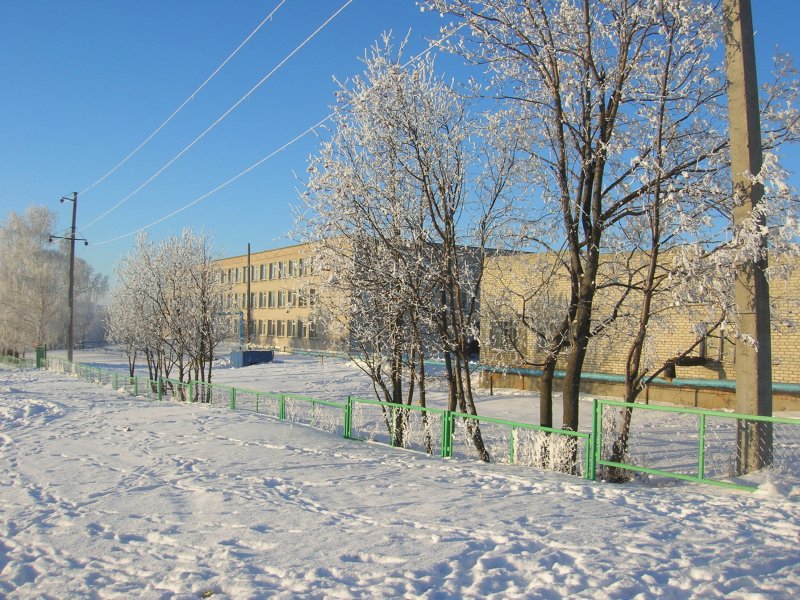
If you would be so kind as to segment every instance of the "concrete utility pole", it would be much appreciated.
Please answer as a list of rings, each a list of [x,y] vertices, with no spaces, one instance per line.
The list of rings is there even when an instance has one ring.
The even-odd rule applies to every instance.
[[[249,242],[247,245],[247,256],[246,279],[247,283],[245,308],[246,312],[246,340],[249,345],[251,339],[251,282],[252,275],[251,266],[251,246]]]
[[[763,185],[752,183],[748,175],[760,173],[762,163],[762,155],[758,91],[750,0],[724,0],[725,34],[732,171],[735,200],[733,219],[735,229],[752,217],[753,212],[763,197]],[[766,276],[767,260],[767,239],[762,239],[763,256],[738,269],[735,286],[735,297],[740,333],[750,337],[755,341],[756,347],[739,338],[736,344],[735,368],[736,372],[736,413],[772,416],[772,387],[769,288]],[[740,420],[737,439],[737,470],[741,474],[760,469],[771,464],[773,436],[771,424]]]
[[[73,192],[73,197],[61,197],[61,203],[68,201],[73,201],[71,231],[68,237],[49,235],[49,241],[51,242],[55,239],[64,239],[70,241],[70,257],[69,272],[68,295],[68,319],[66,347],[67,347],[67,360],[71,362],[73,359],[73,351],[74,343],[73,339],[74,309],[74,277],[75,255],[76,227],[77,201],[78,192]],[[83,238],[76,238],[83,240],[86,246],[89,243]]]
[[[78,192],[74,192],[72,200],[73,204],[72,211],[72,219],[70,241],[70,259],[69,282],[68,299],[69,311],[67,337],[67,360],[72,362],[73,358],[74,338],[73,340],[74,326],[74,281],[75,247],[76,225],[77,201]]]

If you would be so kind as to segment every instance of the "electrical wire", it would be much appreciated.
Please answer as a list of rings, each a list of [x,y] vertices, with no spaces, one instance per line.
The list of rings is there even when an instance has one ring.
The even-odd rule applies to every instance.
[[[315,124],[285,144],[251,165],[241,172],[210,191],[202,195],[185,205],[147,225],[145,225],[135,230],[108,240],[92,244],[96,246],[104,245],[133,236],[167,220],[199,203],[237,180],[255,169],[313,131],[331,118],[334,115],[331,113]]]
[[[201,91],[250,40],[273,16],[287,0],[281,0],[247,37],[240,44],[211,74],[185,101],[140,144],[105,174],[81,192],[80,195],[84,195],[98,185],[115,172],[142,149],[149,142]]]
[[[335,113],[329,113],[328,115],[283,145],[218,186],[181,207],[148,224],[122,235],[92,244],[96,246],[105,245],[131,237],[165,221],[199,203],[252,171],[310,133],[333,117]],[[428,53],[436,44],[432,43],[426,49],[409,59],[403,66],[407,66]],[[447,33],[444,37],[450,37],[464,25],[460,25]]]
[[[188,145],[130,193],[102,214],[82,227],[82,231],[87,229],[121,206],[155,179],[179,159],[245,101],[291,58],[305,46],[346,8],[355,0],[348,0],[299,45],[282,60],[235,103]]]

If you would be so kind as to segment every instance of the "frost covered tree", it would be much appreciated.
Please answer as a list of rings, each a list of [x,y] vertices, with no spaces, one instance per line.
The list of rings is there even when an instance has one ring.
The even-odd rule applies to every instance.
[[[0,318],[0,346],[17,353],[38,344],[47,344],[49,348],[63,346],[65,339],[67,316],[68,248],[66,244],[54,245],[49,240],[56,227],[56,215],[48,208],[32,205],[22,214],[11,212],[0,228],[0,252],[4,258],[0,266],[0,305],[3,309]],[[94,272],[90,265],[81,259],[75,258],[75,302],[78,326],[86,330],[91,327],[99,305],[107,287],[107,278]]]
[[[175,369],[179,381],[196,380],[210,382],[215,350],[224,336],[225,322],[222,307],[223,285],[214,268],[210,241],[206,235],[185,230],[180,237],[171,237],[158,244],[151,243],[144,234],[139,237],[136,248],[118,264],[116,271],[119,284],[112,292],[107,312],[107,329],[109,341],[120,346],[127,354],[132,374],[137,354],[144,356],[147,363],[150,380],[155,381],[160,377],[169,377]]]
[[[145,347],[144,328],[141,324],[142,313],[137,312],[141,304],[135,300],[136,296],[131,295],[124,285],[120,285],[111,290],[109,295],[105,318],[106,327],[105,331],[107,340],[124,352],[127,358],[129,373],[130,377],[134,377],[136,361],[139,354]]]
[[[48,240],[56,222],[55,213],[43,207],[31,206],[21,215],[11,212],[0,231],[3,259],[0,269],[0,301],[2,305],[2,345],[10,350],[20,352],[39,343],[54,342],[54,330],[63,320],[63,315],[59,314],[63,304],[54,299],[59,298],[64,282],[56,275],[64,270],[58,266],[65,263],[63,255],[49,247]]]
[[[719,46],[722,40],[721,3],[693,0],[429,0],[428,6],[458,17],[467,27],[444,44],[492,73],[490,91],[519,113],[516,123],[527,140],[529,182],[539,191],[531,208],[530,247],[557,252],[570,277],[570,291],[563,309],[566,343],[557,340],[554,349],[564,354],[564,428],[578,428],[578,392],[586,353],[593,336],[600,335],[626,311],[634,340],[628,360],[629,388],[634,396],[653,369],[641,361],[655,297],[673,295],[672,303],[701,302],[712,308],[728,292],[726,280],[757,247],[768,230],[754,226],[733,232],[729,225],[733,199],[730,181],[724,66]],[[796,235],[796,206],[776,199],[763,204],[771,235]],[[775,143],[796,136],[795,109],[776,114],[786,104],[775,102]],[[599,291],[615,294],[603,315],[596,304]],[[611,257],[617,264],[604,274],[600,265]],[[792,246],[776,240],[772,246]],[[721,317],[711,316],[712,325]]]
[[[119,346],[126,351],[130,368],[133,373],[137,353],[144,356],[148,369],[149,379],[154,382],[159,376],[169,377],[173,364],[173,360],[163,339],[166,334],[165,324],[159,306],[160,295],[158,291],[161,273],[155,260],[156,246],[144,235],[140,235],[135,248],[117,264],[115,268],[118,284],[111,292],[107,313],[107,321],[106,328],[108,341]]]
[[[501,147],[506,138],[485,136],[497,122],[472,115],[459,93],[434,73],[434,60],[428,56],[402,64],[402,46],[395,52],[387,35],[365,57],[365,72],[339,88],[331,137],[323,142],[319,154],[310,160],[304,212],[298,217],[298,236],[320,247],[317,266],[328,275],[326,297],[340,303],[330,314],[342,314],[341,330],[348,332],[348,346],[373,380],[378,398],[396,404],[411,403],[416,396],[424,406],[426,383],[425,359],[435,355],[444,359],[450,409],[476,414],[469,365],[470,340],[477,337],[477,303],[484,259],[511,206],[504,195],[508,175],[514,166],[513,142]],[[469,422],[467,432],[482,459],[489,460],[478,427]],[[395,435],[402,435],[402,428],[394,427]]]

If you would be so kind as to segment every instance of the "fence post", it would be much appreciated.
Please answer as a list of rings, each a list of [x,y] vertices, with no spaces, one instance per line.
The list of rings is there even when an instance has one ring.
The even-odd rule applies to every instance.
[[[352,435],[352,417],[353,403],[352,396],[348,396],[345,408],[344,415],[344,439],[351,439]]]
[[[230,387],[230,409],[235,411],[236,407],[236,390],[233,386],[231,389]]]
[[[190,379],[188,383],[188,399],[189,403],[195,402],[194,401],[194,386],[195,382],[194,381]]]
[[[517,440],[517,428],[513,427],[511,429],[511,434],[509,437],[509,464],[514,464],[515,460],[515,448]]]
[[[597,397],[592,399],[592,426],[591,437],[587,442],[592,446],[588,468],[589,469],[588,478],[592,481],[596,481],[596,467],[600,457],[602,444],[601,440],[602,434],[602,408]]]
[[[395,442],[395,430],[396,424],[395,426],[396,415],[394,405],[390,409],[390,446],[394,448]]]
[[[132,379],[133,379],[134,389],[134,397],[136,397],[139,395],[138,392],[138,376],[133,376]]]
[[[285,395],[280,395],[279,404],[279,419],[284,420],[286,419]]]
[[[700,479],[704,479],[704,472],[705,464],[704,466],[705,441],[706,419],[706,414],[701,412],[700,416],[699,431],[698,462],[698,476]]]
[[[114,390],[117,390],[119,386],[118,385],[118,375],[115,371],[113,374],[113,386]]]
[[[453,416],[452,411],[444,411],[442,418],[442,435],[441,448],[442,446],[441,454],[442,458],[447,458],[452,457]]]
[[[46,358],[46,346],[41,344],[36,346],[35,345],[36,368],[39,369],[44,366],[44,362]]]
[[[157,382],[157,395],[158,401],[162,401],[163,393],[163,386],[162,379],[159,375]]]

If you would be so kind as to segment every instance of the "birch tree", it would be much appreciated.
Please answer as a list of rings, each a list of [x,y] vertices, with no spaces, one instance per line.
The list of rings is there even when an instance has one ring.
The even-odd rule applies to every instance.
[[[411,403],[416,389],[420,403],[425,401],[425,358],[435,354],[445,359],[450,409],[476,414],[468,360],[469,338],[477,336],[477,301],[485,253],[511,206],[504,195],[508,175],[514,166],[514,153],[506,148],[491,150],[492,162],[484,161],[488,144],[482,143],[480,126],[459,94],[434,73],[434,60],[429,56],[402,65],[402,47],[395,53],[388,35],[365,56],[365,72],[339,88],[331,139],[322,143],[319,154],[311,158],[304,211],[298,220],[298,236],[321,247],[320,264],[329,273],[327,298],[339,298],[349,333],[349,343],[375,384],[378,398],[394,403]],[[467,432],[481,459],[489,460],[478,427],[469,422]],[[491,119],[481,124],[491,128]]]
[[[141,235],[134,250],[119,263],[116,269],[119,284],[112,292],[107,319],[108,340],[122,348],[127,353],[130,371],[133,375],[137,355],[143,355],[147,363],[149,379],[154,382],[161,378],[169,378],[174,369],[180,381],[196,380],[210,382],[215,350],[224,336],[225,320],[222,309],[223,285],[214,268],[214,260],[209,238],[186,229],[180,237],[171,237],[158,244],[151,243],[146,235]]]
[[[733,273],[742,256],[760,246],[752,242],[767,232],[754,225],[732,233],[728,225],[732,210],[725,102],[725,77],[718,46],[723,37],[719,2],[687,0],[529,0],[522,3],[509,0],[430,0],[429,7],[457,16],[468,26],[467,33],[444,44],[488,69],[493,76],[491,90],[519,112],[519,126],[528,137],[529,179],[539,190],[539,197],[531,209],[542,229],[533,229],[533,247],[559,250],[570,276],[570,293],[563,311],[567,343],[553,349],[566,353],[563,389],[564,428],[578,429],[578,394],[584,361],[591,338],[604,332],[623,309],[633,314],[631,291],[644,292],[638,297],[639,317],[628,362],[628,381],[632,396],[641,389],[642,375],[653,371],[642,368],[641,354],[652,309],[653,294],[669,285],[670,293],[708,303],[725,288],[724,277],[713,273]],[[605,277],[600,268],[605,256],[629,257],[639,255],[634,271],[616,270],[616,279]],[[777,232],[796,222],[776,203],[764,203]],[[607,314],[598,314],[595,300],[600,288],[610,292],[619,291]],[[795,136],[796,123],[792,111],[783,115],[775,135]]]
[[[46,207],[31,206],[22,214],[11,212],[0,228],[0,251],[3,257],[0,267],[0,345],[12,351],[21,352],[37,344],[45,344],[52,349],[64,345],[67,319],[68,242],[51,243],[51,236],[56,230],[56,214]],[[108,278],[94,272],[91,266],[79,257],[75,260],[75,302],[78,326],[88,329],[106,290]]]

